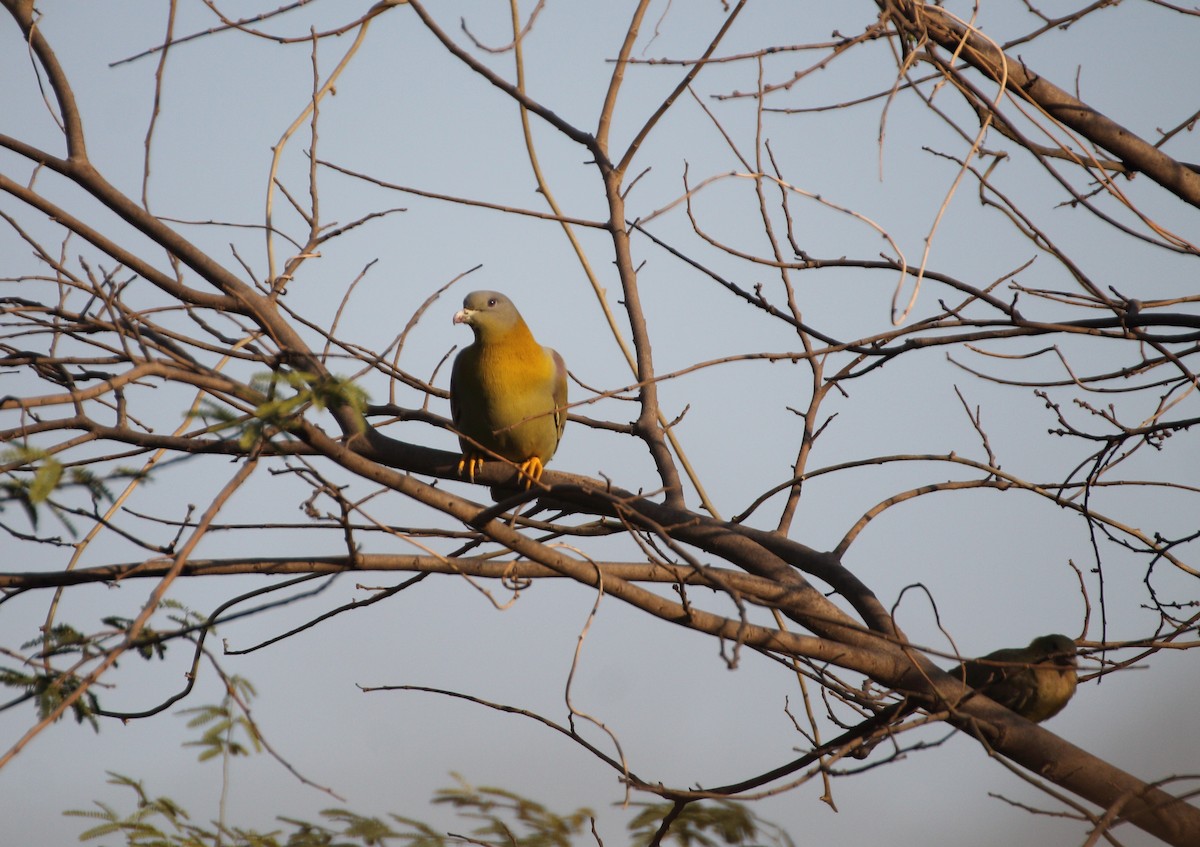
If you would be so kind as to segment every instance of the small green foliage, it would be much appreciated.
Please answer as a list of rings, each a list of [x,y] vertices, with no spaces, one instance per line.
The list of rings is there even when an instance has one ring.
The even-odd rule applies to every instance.
[[[352,381],[334,376],[319,378],[313,374],[301,371],[285,371],[255,376],[251,382],[251,387],[270,398],[255,409],[255,416],[261,422],[284,430],[288,429],[293,419],[309,406],[319,410],[335,407],[349,406],[359,412],[364,410],[368,399],[365,391]],[[280,396],[281,385],[291,389],[293,393]]]
[[[332,823],[341,825],[340,836],[358,839],[364,845],[384,845],[390,840],[395,840],[403,837],[382,820],[376,817],[362,816],[346,809],[328,809],[321,812],[321,816]],[[315,832],[319,827],[299,821],[287,821],[299,827],[303,827]],[[333,835],[333,831],[321,828],[328,835]]]
[[[109,805],[95,801],[98,811],[68,810],[63,815],[100,821],[96,825],[81,834],[80,841],[87,841],[116,834],[124,834],[128,847],[203,847],[219,843],[212,832],[190,824],[186,811],[168,797],[150,797],[140,781],[109,771],[109,784],[127,788],[133,791],[137,799],[135,809],[127,815],[122,815]]]
[[[161,633],[148,626],[143,626],[133,646],[137,653],[145,659],[150,660],[156,656],[160,659],[165,658],[166,642],[161,639]],[[102,622],[109,626],[127,633],[131,630],[133,623],[132,619],[119,616],[111,616],[102,618]]]
[[[24,509],[32,527],[37,530],[41,507],[48,507],[69,532],[76,533],[64,510],[51,501],[51,495],[67,486],[85,489],[93,503],[112,502],[114,498],[104,481],[121,478],[136,478],[141,476],[140,472],[122,468],[115,469],[106,477],[100,477],[87,468],[78,467],[66,469],[58,459],[41,449],[27,445],[15,445],[0,451],[0,464],[11,466],[0,483],[0,510],[6,501],[16,502]]]
[[[212,429],[218,431],[236,426],[244,420],[244,416],[237,413],[229,407],[205,399],[200,401],[194,412],[190,413],[190,417],[199,418],[209,422]]]
[[[93,639],[86,636],[70,625],[64,624],[57,624],[46,633],[21,645],[22,650],[38,648],[41,655],[45,657],[77,653],[86,658],[91,658],[99,652],[97,648]]]
[[[720,845],[744,845],[748,847],[761,847],[768,844],[778,847],[793,847],[793,843],[787,833],[775,826],[758,818],[745,804],[727,800],[708,800],[689,803],[673,821],[662,843],[685,846],[716,847]],[[628,825],[634,844],[649,844],[666,816],[673,808],[673,803],[634,803],[642,809]]]
[[[368,394],[352,380],[334,376],[322,377],[303,371],[274,371],[252,377],[249,387],[267,399],[256,407],[252,417],[236,414],[231,409],[208,402],[202,403],[196,414],[213,423],[214,430],[239,429],[239,445],[247,450],[271,437],[275,432],[287,432],[295,428],[297,420],[309,406],[318,410],[348,406],[361,414],[366,409]]]
[[[312,400],[315,407],[320,410],[347,406],[360,413],[365,411],[369,398],[367,392],[352,380],[335,376],[331,376],[317,381],[305,381],[312,393]]]
[[[483,822],[471,832],[480,840],[495,839],[500,843],[518,845],[522,847],[570,847],[572,836],[580,834],[594,816],[594,812],[584,807],[563,816],[552,812],[541,804],[508,790],[494,787],[473,787],[457,774],[452,774],[459,785],[438,790],[433,803],[452,805],[463,818]],[[505,818],[513,818],[513,824],[508,823]]]
[[[21,690],[26,697],[34,700],[40,718],[46,718],[67,698],[82,686],[83,680],[73,673],[59,673],[53,670],[43,671],[20,671],[0,666],[0,685]],[[46,633],[22,645],[25,650],[37,649],[40,656],[46,658],[76,654],[85,659],[95,658],[100,651],[94,640],[68,625],[59,623]],[[95,715],[99,708],[99,702],[89,689],[69,706],[78,724],[86,721],[98,732],[99,726]]]
[[[93,503],[111,502],[115,499],[106,484],[106,480],[117,479],[128,480],[137,479],[145,481],[150,478],[147,474],[141,471],[127,468],[116,468],[105,478],[101,478],[87,468],[81,467],[70,468],[69,476],[71,483],[84,488],[88,491]]]
[[[445,833],[432,827],[426,823],[415,819],[393,814],[388,815],[393,821],[407,828],[399,836],[407,847],[445,847],[448,843],[463,844],[461,839],[449,839]]]
[[[489,847],[570,847],[595,844],[594,811],[584,807],[563,815],[509,789],[473,786],[457,774],[452,774],[456,785],[437,791],[432,803],[450,806],[471,830],[469,834],[442,831],[416,819],[395,814],[383,818],[363,815],[340,807],[321,810],[319,823],[280,815],[277,819],[284,827],[264,833],[213,822],[206,827],[195,824],[181,806],[169,798],[151,796],[140,781],[110,772],[109,784],[133,791],[136,809],[125,815],[97,800],[93,810],[69,810],[63,814],[99,822],[80,835],[81,842],[115,835],[125,837],[125,847],[446,847],[468,843]],[[785,832],[753,815],[743,804],[721,800],[692,802],[675,819],[662,843],[694,847],[795,847]],[[189,728],[206,727],[202,738],[184,744],[203,748],[199,760],[246,755],[263,750],[258,732],[245,710],[255,693],[252,684],[238,677],[227,677],[227,693],[221,704],[185,710]],[[648,844],[673,807],[670,803],[641,803],[636,817],[628,824],[632,844]],[[239,733],[250,739],[248,745],[234,739]]]
[[[34,504],[39,504],[45,501],[58,485],[63,473],[62,463],[52,457],[47,456],[42,459],[40,464],[35,471],[29,485],[28,492],[30,501]]]
[[[209,829],[192,824],[187,813],[170,798],[150,796],[139,781],[111,773],[110,784],[132,789],[137,799],[137,810],[124,817],[104,803],[95,802],[99,811],[68,811],[63,814],[101,821],[79,837],[84,841],[123,833],[126,847],[389,847],[449,847],[469,843],[493,847],[572,847],[577,844],[595,844],[590,825],[594,813],[582,808],[564,816],[549,810],[542,804],[508,790],[488,787],[475,788],[455,774],[456,786],[437,791],[434,802],[452,805],[460,817],[476,825],[469,834],[443,832],[419,820],[392,814],[388,821],[339,808],[322,810],[319,823],[282,816],[278,819],[289,831],[276,830],[266,833],[214,824]],[[701,801],[689,805],[674,822],[663,843],[696,847],[795,847],[789,837],[777,827],[763,821],[740,804],[729,801]],[[636,804],[642,809],[628,825],[634,843],[647,844],[672,806],[668,803]]]
[[[204,624],[208,619],[207,615],[192,610],[180,602],[171,598],[164,598],[159,604],[160,609],[168,610],[167,614],[170,621],[177,624],[186,629],[194,629],[199,625]]]
[[[63,472],[63,465],[46,451],[27,445],[14,445],[0,452],[0,463],[14,465],[16,469],[28,470],[32,465],[32,472],[17,476],[15,471],[9,471],[5,480],[0,485],[6,499],[18,502],[25,510],[32,526],[36,529],[38,524],[38,507],[47,501],[60,482]]]
[[[477,824],[468,836],[440,831],[419,820],[392,814],[390,822],[339,808],[322,810],[320,824],[286,816],[277,819],[290,830],[286,835],[278,829],[268,833],[216,825],[206,828],[192,824],[186,812],[170,798],[150,796],[139,781],[111,773],[110,784],[130,788],[137,796],[137,810],[124,817],[105,804],[95,802],[99,811],[67,811],[65,815],[96,819],[102,822],[79,836],[84,841],[118,833],[126,835],[126,847],[362,847],[449,847],[466,843],[504,847],[563,847],[596,843],[590,829],[591,811],[583,808],[564,816],[553,812],[541,804],[504,789],[472,787],[455,774],[456,786],[438,791],[433,802],[453,805],[461,818]],[[663,843],[696,847],[795,847],[785,832],[749,812],[744,805],[729,801],[700,801],[689,805],[675,820]],[[637,804],[642,810],[628,825],[634,844],[647,844],[671,808],[671,803]]]
[[[47,717],[83,686],[82,666],[109,654],[116,644],[129,636],[134,620],[121,616],[109,616],[102,619],[106,629],[91,636],[66,623],[60,623],[20,646],[30,654],[21,670],[0,666],[0,688],[16,689],[21,693],[14,702],[32,700],[41,718]],[[147,661],[164,658],[169,639],[186,635],[205,623],[206,617],[191,611],[177,601],[165,599],[159,603],[159,610],[165,610],[169,620],[181,628],[177,631],[157,629],[144,624],[130,646],[135,653]],[[93,689],[89,688],[70,704],[70,710],[78,723],[88,722],[94,730],[99,731],[98,717],[105,714]],[[246,719],[231,718],[233,726],[224,726],[225,731],[236,727],[248,733],[251,746],[258,746],[257,733]],[[255,694],[252,684],[235,677],[229,681],[246,701]],[[48,666],[52,660],[66,658],[72,670],[62,671]],[[235,745],[234,754],[241,755],[247,752],[244,746]]]
[[[199,739],[185,742],[183,746],[202,748],[197,760],[204,761],[220,756],[248,756],[253,752],[262,752],[262,740],[258,730],[239,705],[239,700],[245,705],[256,693],[250,682],[235,676],[227,679],[229,688],[225,697],[220,704],[182,710],[179,715],[192,715],[187,724],[188,728],[207,727]],[[239,736],[244,737],[245,741],[240,740]]]
[[[82,685],[82,681],[78,676],[68,673],[62,674],[18,671],[7,667],[0,667],[0,686],[22,690],[25,696],[34,700],[40,718],[45,719]],[[70,709],[77,723],[87,721],[97,733],[100,727],[95,716],[100,707],[96,697],[89,689],[71,704]]]

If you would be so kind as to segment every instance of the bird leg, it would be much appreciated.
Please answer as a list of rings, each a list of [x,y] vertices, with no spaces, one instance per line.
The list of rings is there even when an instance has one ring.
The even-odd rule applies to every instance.
[[[539,457],[534,456],[517,465],[518,473],[524,478],[524,487],[527,489],[531,488],[533,484],[539,482],[544,469],[543,463]]]
[[[469,481],[473,483],[476,471],[482,469],[485,459],[484,455],[474,452],[464,452],[463,456],[458,465],[458,472],[460,476],[465,472]]]
[[[516,465],[517,470],[524,483],[523,488],[528,489],[539,481],[544,471],[544,466],[540,458],[534,456]],[[458,464],[458,472],[460,476],[465,475],[470,482],[474,483],[475,472],[482,470],[486,457],[479,453],[470,451],[464,453]]]

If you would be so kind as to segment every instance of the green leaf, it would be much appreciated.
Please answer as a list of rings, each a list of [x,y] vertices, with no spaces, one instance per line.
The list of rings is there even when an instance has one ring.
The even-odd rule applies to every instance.
[[[46,458],[35,472],[29,491],[29,496],[32,503],[39,504],[47,500],[62,478],[63,470],[61,463],[54,459]]]

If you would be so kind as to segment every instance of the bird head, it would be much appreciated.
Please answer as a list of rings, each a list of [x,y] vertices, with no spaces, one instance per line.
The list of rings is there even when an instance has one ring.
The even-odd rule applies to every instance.
[[[1074,640],[1062,634],[1052,634],[1035,638],[1029,645],[1030,652],[1038,657],[1035,663],[1042,664],[1050,664],[1065,668],[1074,668],[1076,664],[1076,656],[1077,650]]]
[[[464,299],[462,309],[453,315],[453,323],[458,324],[462,323],[471,327],[477,339],[486,340],[491,337],[501,336],[523,322],[519,313],[510,299],[502,293],[487,290],[471,292]]]

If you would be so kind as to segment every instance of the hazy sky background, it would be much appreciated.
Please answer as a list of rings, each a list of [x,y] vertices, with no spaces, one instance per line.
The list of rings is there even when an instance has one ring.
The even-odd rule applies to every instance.
[[[459,578],[433,578],[388,600],[224,665],[258,687],[252,710],[271,744],[304,775],[346,797],[345,806],[363,814],[396,812],[464,832],[465,827],[426,801],[457,772],[476,785],[500,785],[564,811],[594,807],[606,845],[624,843],[617,775],[571,743],[528,721],[424,693],[362,693],[357,686],[409,683],[449,688],[565,719],[563,693],[577,638],[596,597],[581,586],[539,580],[504,612]],[[341,320],[340,335],[382,350],[435,288],[481,263],[431,308],[407,341],[400,366],[423,377],[470,334],[449,321],[466,291],[494,287],[511,295],[542,342],[560,350],[581,382],[610,389],[632,381],[558,225],[391,192],[328,170],[321,172],[321,209],[327,223],[405,207],[330,244],[289,287],[288,306],[327,325],[351,281],[374,261]],[[670,783],[728,784],[781,764],[802,744],[783,708],[799,709],[795,679],[750,652],[730,671],[710,639],[652,620],[606,597],[586,642],[571,701],[613,729],[637,774]],[[925,584],[959,650],[972,656],[1052,631],[1081,636],[1083,605],[1070,561],[1087,571],[1093,555],[1083,520],[1023,493],[942,493],[884,513],[851,549],[845,562],[891,606],[910,583]],[[376,18],[361,50],[321,109],[318,157],[402,185],[541,211],[511,100],[449,57],[408,8]],[[257,229],[194,225],[206,221],[261,224],[271,148],[307,103],[312,76],[310,51],[224,32],[171,50],[152,160],[149,206],[239,272],[231,247],[264,278],[265,246]],[[925,843],[1080,844],[1086,828],[1011,808],[989,792],[1044,806],[1049,802],[960,736],[935,749],[833,784],[838,815],[819,802],[819,781],[754,806],[800,843]],[[827,406],[839,415],[819,441],[812,469],[869,455],[937,452],[984,457],[953,388],[983,410],[991,441],[1005,468],[1030,480],[1061,481],[1085,454],[1045,432],[1055,422],[1031,391],[980,382],[936,352],[895,362]],[[904,93],[885,112],[883,99],[840,112],[766,115],[763,132],[791,184],[876,220],[914,262],[956,168],[921,147],[962,155],[965,143]],[[220,763],[197,764],[181,709],[219,701],[220,683],[206,666],[195,694],[167,715],[93,731],[67,720],[41,735],[0,776],[11,844],[71,843],[86,825],[59,813],[101,801],[129,810],[132,796],[104,784],[106,770],[144,779],[150,793],[177,799],[199,822],[217,817]],[[1148,139],[1193,113],[1200,20],[1131,1],[1014,51],[1032,67]],[[809,377],[804,366],[753,362],[696,372],[660,386],[668,417],[691,405],[677,432],[726,518],[788,476]],[[42,28],[76,86],[94,164],[129,195],[138,197],[157,58],[109,66],[162,41],[168,4],[41,2]],[[1157,655],[1152,665],[1088,685],[1048,729],[1146,780],[1200,771],[1200,742],[1192,717],[1200,683],[1193,656]],[[799,350],[799,341],[644,239],[634,240],[659,373],[727,354]],[[550,1],[525,44],[529,95],[592,131],[630,9]],[[1094,278],[1147,299],[1195,292],[1195,267],[1092,226],[1039,170],[1011,163],[1021,201]],[[652,168],[629,193],[629,215],[645,217],[680,197],[685,165],[691,182],[743,169],[695,101],[684,98],[648,140],[637,160]],[[864,510],[900,490],[963,475],[947,465],[873,467],[811,481],[790,537],[821,550],[833,547]],[[969,181],[954,198],[934,244],[930,266],[982,286],[1037,255],[994,211],[983,210]],[[718,55],[859,33],[877,15],[873,3],[751,2]],[[807,321],[838,337],[886,331],[894,274],[851,270],[796,278]],[[233,763],[228,822],[268,830],[276,814],[307,819],[340,802],[299,783],[266,755]],[[62,152],[15,25],[0,24],[0,130]],[[770,101],[774,107],[814,107],[885,91],[895,78],[895,61],[882,43],[858,49]],[[626,489],[657,487],[652,463],[634,441],[576,425],[568,430],[553,467],[612,478]],[[712,1],[656,5],[633,53],[637,58],[696,58],[725,13]],[[541,166],[568,216],[603,218],[602,191],[584,152],[533,119]],[[401,576],[345,575],[320,595],[219,630],[235,650],[273,636]],[[698,194],[694,207],[701,226],[739,249],[765,252],[750,181],[729,178]],[[108,709],[148,709],[182,687],[190,655],[173,645],[164,663],[125,657],[101,698]],[[129,507],[173,519],[213,497],[235,468],[221,461],[184,464],[138,492]],[[800,245],[816,256],[872,256],[888,247],[872,228],[813,202],[799,203],[794,223]],[[708,96],[754,89],[758,68],[752,60],[706,68],[695,89],[745,154],[753,154],[754,103]],[[339,554],[341,538],[313,530],[210,535],[197,556]],[[1144,564],[1104,547],[1112,639],[1145,636],[1153,616],[1140,610]],[[301,484],[262,473],[221,514],[226,522],[300,521]],[[679,65],[631,67],[612,134],[619,148],[681,76]],[[144,603],[150,583],[71,589],[58,616],[86,630]],[[1105,507],[1162,532],[1194,530],[1197,508],[1177,496],[1105,494]],[[429,3],[444,28],[466,46],[459,19],[490,46],[511,41],[505,3]],[[1198,452],[1180,436],[1132,463],[1127,476],[1195,479]],[[1195,242],[1196,213],[1140,178],[1121,186],[1160,220]],[[210,578],[178,582],[170,595],[201,613],[263,581]],[[34,593],[2,607],[0,640],[11,647],[34,637],[50,597]],[[293,37],[345,21],[368,4],[312,3],[268,26]],[[896,617],[913,641],[950,651],[925,596],[906,593]],[[982,6],[984,30],[1002,41],[1036,26],[1014,3]],[[579,231],[614,308],[620,291],[601,232]],[[281,175],[295,195],[305,197],[307,128],[286,149]],[[0,275],[8,278],[35,268],[26,245],[0,229]],[[41,547],[5,557],[5,571],[61,568],[68,554]],[[764,61],[764,80],[779,83],[823,54],[785,51]],[[656,236],[700,250],[681,207],[651,222]],[[393,496],[374,512],[397,525],[433,524],[433,516]],[[1019,278],[1030,287],[1067,288],[1063,270],[1042,255]],[[454,450],[451,434],[415,422],[388,429],[394,437]],[[144,555],[114,538],[101,538],[82,565],[136,560]],[[707,251],[703,260],[747,286],[779,279]],[[205,30],[217,23],[199,2],[180,4],[176,34]],[[1114,349],[1080,342],[1070,352],[1090,371],[1118,362]],[[11,743],[34,722],[32,708],[0,712],[1,735]],[[51,228],[6,195],[0,207],[55,244]],[[175,427],[187,396],[161,388],[161,428]],[[318,46],[322,78],[351,44],[348,34]],[[582,413],[628,421],[632,405],[605,400]],[[1183,134],[1167,150],[1183,161],[1200,161],[1195,134]],[[946,292],[927,284],[913,319],[932,313]],[[301,221],[279,196],[275,223],[303,236]],[[390,387],[374,372],[362,380],[375,402],[386,401]],[[45,173],[37,184],[65,203],[76,194]],[[27,180],[29,165],[0,152],[3,172]],[[782,501],[774,499],[750,523],[773,527]],[[121,222],[102,216],[107,232],[140,246]],[[996,374],[1002,366],[955,349],[954,356]],[[512,76],[511,53],[486,58],[499,73]],[[1041,358],[1019,372],[1062,377]],[[1186,594],[1186,578],[1162,572],[1162,584]],[[1122,829],[1124,844],[1150,844],[1148,836]],[[417,552],[381,539],[373,552]],[[936,102],[962,118],[952,91]],[[396,388],[400,404],[420,403],[415,392]],[[1053,16],[1075,7],[1055,1],[1041,8]]]

